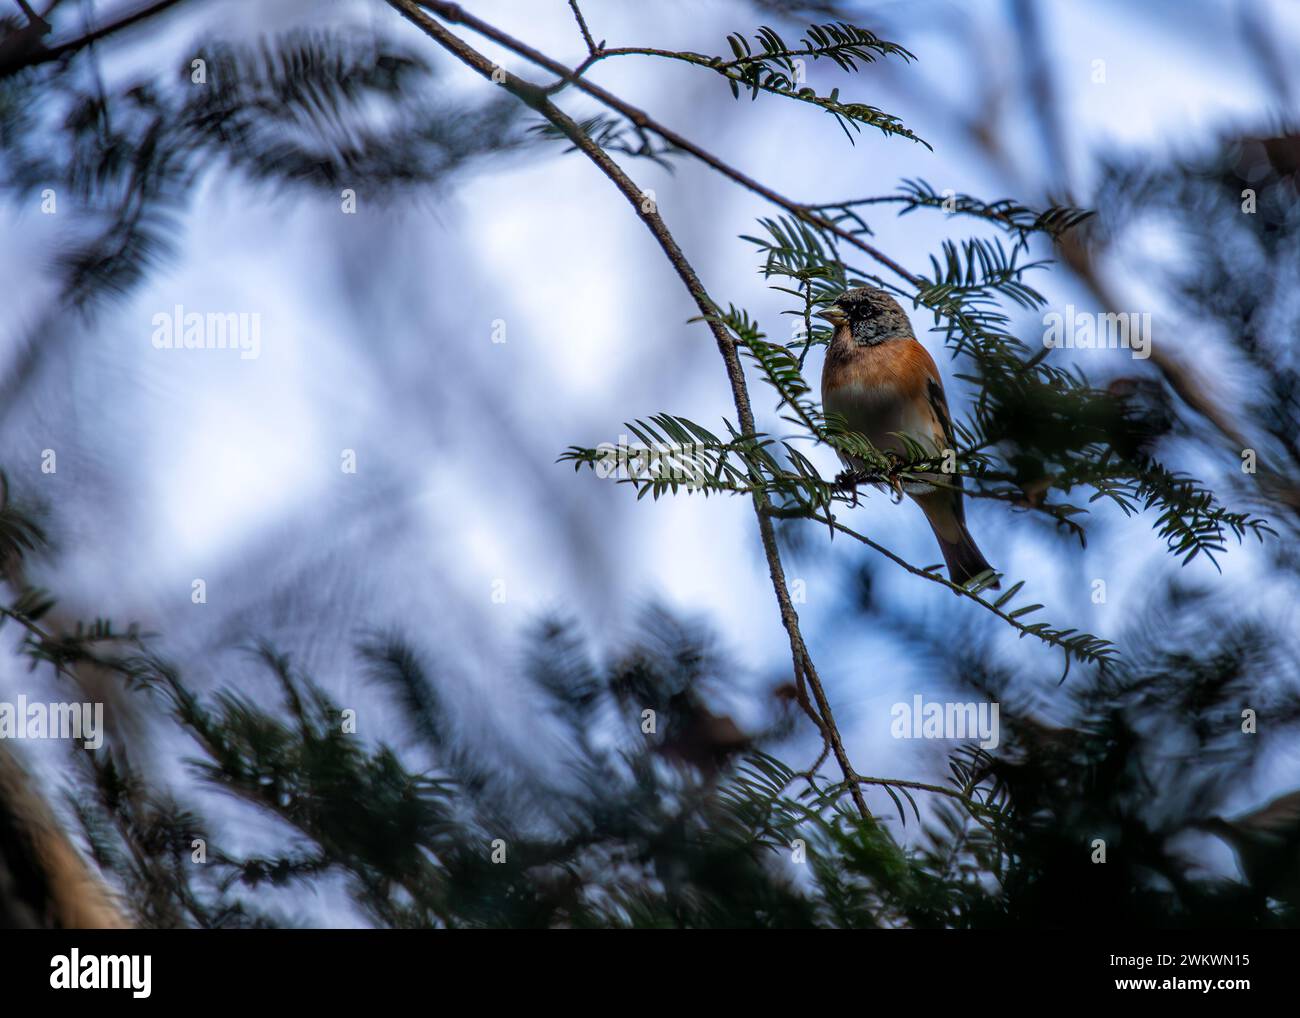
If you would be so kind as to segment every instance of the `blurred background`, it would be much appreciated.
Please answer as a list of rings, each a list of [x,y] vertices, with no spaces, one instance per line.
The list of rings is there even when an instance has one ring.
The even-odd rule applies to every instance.
[[[499,777],[556,791],[574,787],[567,733],[540,704],[527,662],[538,631],[561,624],[604,662],[671,631],[695,633],[709,650],[695,674],[702,701],[745,733],[778,732],[773,745],[793,767],[813,762],[821,740],[775,693],[791,680],[788,649],[747,501],[681,496],[655,501],[555,461],[567,446],[618,442],[626,422],[666,410],[717,429],[735,415],[715,345],[652,238],[589,162],[531,131],[537,117],[454,61],[381,2],[189,2],[177,3],[56,66],[6,72],[0,120],[5,312],[0,327],[0,457],[12,500],[39,520],[50,546],[10,569],[11,586],[37,585],[57,600],[50,627],[101,617],[139,624],[198,691],[230,687],[256,699],[273,684],[248,646],[266,640],[357,716],[364,737],[400,743],[401,707],[376,694],[356,649],[379,634],[399,634],[422,663],[462,742]],[[1232,843],[1184,821],[1246,814],[1296,787],[1297,510],[1300,506],[1297,199],[1300,8],[1283,0],[820,3],[586,0],[592,35],[611,44],[726,54],[726,35],[770,24],[794,38],[811,22],[849,19],[911,50],[917,61],[884,60],[851,77],[814,64],[809,83],[893,112],[934,148],[866,131],[851,146],[829,116],[770,96],[739,101],[706,70],[638,57],[601,62],[591,78],[783,194],[813,203],[889,194],[906,178],[985,198],[1094,208],[1098,215],[1059,249],[1035,240],[1034,255],[1057,260],[1031,276],[1052,309],[1151,313],[1154,353],[1140,361],[1125,350],[1058,350],[1099,386],[1138,394],[1156,420],[1159,458],[1269,521],[1279,536],[1180,564],[1154,530],[1156,513],[1128,515],[1101,501],[1087,520],[1087,549],[1041,517],[982,500],[968,507],[971,529],[989,560],[1046,607],[1052,622],[1115,640],[1136,665],[1168,677],[1125,707],[1155,741],[1143,773],[1163,791],[1143,807],[1178,811],[1169,846],[1197,874],[1242,878]],[[1075,727],[1080,678],[1059,685],[1060,657],[1016,635],[973,606],[814,526],[790,522],[779,530],[789,578],[802,582],[797,610],[859,772],[941,782],[953,744],[890,737],[893,703],[990,697],[1044,732]],[[119,133],[139,143],[150,113],[187,100],[193,54],[245,53],[294,33],[339,33],[360,64],[399,76],[321,126],[288,116],[274,128],[326,150],[377,154],[295,166],[257,127],[178,152],[147,180],[132,174],[130,146],[98,173],[77,147]],[[747,235],[771,207],[688,158],[620,160],[657,205],[716,301],[746,307],[771,338],[790,338],[789,298],[768,288]],[[472,12],[572,67],[586,50],[564,0],[473,0]],[[155,349],[153,317],[175,309],[260,315],[260,353]],[[981,235],[979,222],[867,207],[876,246],[917,272],[950,236]],[[183,785],[183,747],[109,680],[94,691],[145,770]],[[872,492],[847,522],[916,564],[938,560],[921,512]],[[66,680],[27,667],[17,626],[0,629],[0,698],[67,698]],[[56,4],[49,42],[74,37],[135,7],[122,3]],[[358,923],[340,887],[292,903],[302,923]],[[959,369],[920,313],[913,323],[940,365],[955,416],[970,402]],[[210,796],[228,844],[256,846],[267,824]],[[44,787],[60,787],[67,747],[30,743],[23,758]],[[1215,666],[1213,697],[1180,702],[1190,673]],[[760,428],[784,431],[769,391],[755,389]],[[536,69],[476,38],[502,66],[537,81]],[[1268,714],[1251,740],[1233,728],[1246,706]],[[1043,318],[1017,309],[1019,334],[1035,344]],[[559,97],[575,117],[596,111],[583,95]],[[829,449],[808,452],[827,477],[838,468]],[[895,816],[884,792],[867,791],[882,818]],[[882,819],[905,845],[920,832]],[[11,4],[10,37],[26,20]]]

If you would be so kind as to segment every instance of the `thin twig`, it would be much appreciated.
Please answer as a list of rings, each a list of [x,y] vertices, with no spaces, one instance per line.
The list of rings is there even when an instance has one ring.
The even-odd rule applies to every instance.
[[[576,0],[567,0],[577,22],[584,40],[588,48],[589,55],[594,56],[598,53],[599,49],[592,36]]]
[[[962,791],[943,786],[909,780],[891,779],[854,775],[853,780],[860,784],[885,787],[904,788],[950,797],[963,803],[972,813],[987,812],[997,814],[999,810],[972,798]]]

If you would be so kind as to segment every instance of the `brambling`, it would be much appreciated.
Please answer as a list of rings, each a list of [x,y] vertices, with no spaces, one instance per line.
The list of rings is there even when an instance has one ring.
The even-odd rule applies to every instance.
[[[915,337],[905,311],[885,291],[863,287],[845,292],[818,316],[833,324],[835,330],[827,349],[822,378],[822,396],[824,411],[840,415],[849,427],[886,455],[909,456],[901,434],[937,454],[955,447],[952,425],[938,369],[927,351]],[[922,481],[906,481],[902,489],[921,507],[936,537],[953,583],[963,585],[991,573],[989,587],[997,589],[996,575],[972,539],[965,522],[960,474],[921,474]],[[839,454],[849,471],[870,472],[870,467],[861,458]]]

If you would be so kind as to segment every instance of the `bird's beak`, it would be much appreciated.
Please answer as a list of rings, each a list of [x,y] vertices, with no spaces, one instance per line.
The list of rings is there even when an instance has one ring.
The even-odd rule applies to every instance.
[[[829,322],[834,326],[838,327],[847,324],[848,319],[845,313],[838,307],[832,305],[822,310],[814,313],[814,316]]]

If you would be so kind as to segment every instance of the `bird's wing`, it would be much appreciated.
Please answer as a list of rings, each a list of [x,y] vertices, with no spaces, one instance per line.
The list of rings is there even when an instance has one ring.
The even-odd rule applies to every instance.
[[[908,352],[923,376],[923,387],[922,394],[933,417],[935,440],[941,439],[945,448],[956,448],[955,435],[939,371],[931,355],[919,341],[912,339]]]
[[[933,419],[935,428],[935,440],[941,443],[943,449],[956,449],[956,438],[944,390],[937,366],[929,353],[919,341],[913,340],[914,356],[925,368],[924,397]],[[944,483],[957,490],[951,492],[950,507],[959,524],[964,524],[964,507],[961,493],[964,488],[963,480],[960,474],[943,475]]]
[[[927,382],[926,397],[938,421],[948,448],[955,448],[955,437],[942,385],[937,379],[931,377]]]

